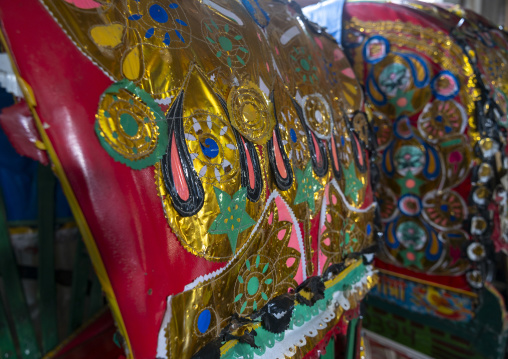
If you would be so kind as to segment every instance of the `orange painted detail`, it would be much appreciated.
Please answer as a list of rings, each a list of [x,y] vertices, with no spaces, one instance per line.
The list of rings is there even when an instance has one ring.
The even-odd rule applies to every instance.
[[[175,187],[180,198],[185,201],[190,198],[188,186],[186,181],[178,152],[176,145],[174,132],[172,136],[171,153],[171,168],[174,180]]]

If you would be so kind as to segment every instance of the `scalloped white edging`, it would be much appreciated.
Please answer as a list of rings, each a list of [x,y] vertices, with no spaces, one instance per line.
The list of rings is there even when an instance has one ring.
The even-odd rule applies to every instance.
[[[262,356],[254,354],[257,359],[263,357],[270,358],[283,359],[294,356],[296,353],[295,347],[301,347],[305,346],[307,342],[306,338],[312,338],[317,336],[318,332],[326,328],[326,324],[336,317],[337,308],[340,306],[346,311],[350,308],[348,297],[362,289],[367,283],[368,277],[376,274],[371,264],[365,267],[365,272],[361,280],[353,285],[351,290],[347,292],[338,291],[333,294],[333,299],[326,309],[301,327],[286,331],[284,338],[281,342],[276,342],[272,348],[268,348]]]

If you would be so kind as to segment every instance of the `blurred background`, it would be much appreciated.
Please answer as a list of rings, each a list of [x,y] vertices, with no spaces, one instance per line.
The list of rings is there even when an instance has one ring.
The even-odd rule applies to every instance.
[[[458,4],[474,11],[482,15],[496,24],[503,26],[508,29],[508,0],[421,0],[426,2],[437,3],[442,2]],[[320,2],[318,0],[296,0],[302,7]]]

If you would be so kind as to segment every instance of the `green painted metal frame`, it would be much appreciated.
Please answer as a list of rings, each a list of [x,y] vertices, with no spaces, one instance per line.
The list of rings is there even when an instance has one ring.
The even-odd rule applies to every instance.
[[[15,256],[10,239],[5,210],[3,196],[0,190],[0,259],[0,273],[2,276],[6,290],[7,305],[8,309],[3,313],[8,312],[14,319],[14,328],[19,345],[21,358],[26,359],[33,359],[40,358],[41,352],[37,340],[34,327],[31,319],[20,277]],[[8,323],[6,319],[4,323]]]
[[[38,192],[38,226],[39,248],[39,268],[38,270],[40,319],[42,328],[41,334],[42,338],[42,347],[44,354],[58,345],[57,306],[57,298],[55,274],[55,248],[54,244],[55,234],[55,199],[56,179],[50,167],[39,164],[37,180]]]

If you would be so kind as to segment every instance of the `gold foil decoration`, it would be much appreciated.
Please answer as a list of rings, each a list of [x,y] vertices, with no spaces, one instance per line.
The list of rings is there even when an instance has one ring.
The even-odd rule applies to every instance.
[[[289,288],[296,288],[297,284],[294,279],[300,264],[300,252],[290,244],[292,233],[299,224],[281,220],[281,205],[286,213],[288,208],[279,196],[273,196],[256,227],[248,243],[226,267],[210,279],[198,282],[190,289],[171,298],[171,321],[167,329],[168,337],[168,353],[170,358],[189,358],[209,341],[217,336],[233,314],[247,315],[265,305],[270,299],[288,292]],[[197,327],[198,316],[206,309],[211,313],[211,323],[208,330],[201,334]]]
[[[357,212],[349,209],[342,196],[335,187],[333,181],[328,187],[324,219],[324,229],[320,236],[320,250],[327,258],[323,268],[328,268],[331,264],[344,262],[348,256],[374,244],[374,232],[372,225],[375,211],[375,207],[370,207],[367,211]],[[370,226],[370,232],[366,229]]]
[[[232,125],[247,139],[257,144],[264,144],[270,139],[275,124],[275,120],[273,116],[273,111],[265,94],[252,82],[248,82],[239,87],[234,87],[230,92],[228,98],[228,108],[231,118]]]
[[[193,66],[190,70],[183,88],[184,94],[191,94],[183,97],[183,122],[185,134],[185,142],[190,155],[193,160],[194,168],[204,188],[204,205],[196,215],[188,217],[183,217],[175,210],[165,187],[160,167],[156,164],[155,177],[158,193],[162,200],[166,217],[171,227],[179,238],[186,249],[195,254],[216,261],[225,261],[231,258],[233,254],[231,245],[226,234],[212,234],[208,232],[212,224],[220,212],[219,206],[215,196],[214,188],[218,188],[232,196],[241,188],[241,179],[238,146],[244,145],[237,142],[231,124],[218,96],[202,72],[197,66]],[[258,201],[254,203],[247,199],[245,211],[251,218],[258,219],[263,208],[266,196],[263,191]],[[218,144],[218,155],[213,158],[206,156],[201,148],[207,145],[207,138]],[[237,251],[248,239],[253,227],[238,234],[236,245]],[[264,161],[258,152],[260,160],[262,177],[264,182]]]
[[[328,103],[321,94],[316,93],[309,95],[305,96],[302,101],[303,103],[303,112],[307,123],[317,136],[321,138],[329,138],[330,132],[330,125],[332,121],[330,105],[329,107]]]

